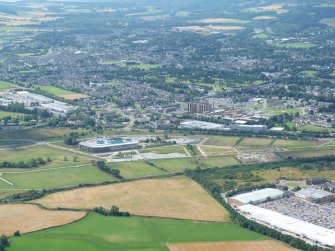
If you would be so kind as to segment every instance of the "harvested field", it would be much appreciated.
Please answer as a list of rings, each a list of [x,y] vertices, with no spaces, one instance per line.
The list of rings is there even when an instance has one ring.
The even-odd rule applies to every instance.
[[[227,26],[212,25],[208,26],[188,26],[176,27],[174,28],[181,31],[185,31],[202,32],[209,32],[228,31],[237,31],[245,29],[245,27],[239,26]]]
[[[291,247],[283,243],[277,241],[267,240],[265,241],[253,241],[231,242],[219,242],[197,243],[188,243],[168,244],[169,250],[172,251],[269,251],[267,250],[276,251],[292,251],[297,249]]]
[[[248,22],[248,21],[236,19],[226,18],[205,18],[207,19],[202,19],[196,22],[201,23],[207,24],[216,23],[225,23],[240,24],[244,24]]]
[[[68,100],[72,100],[81,99],[88,98],[89,96],[84,94],[78,93],[74,93],[72,94],[68,94],[62,95],[63,98]]]
[[[330,27],[335,28],[335,18],[327,18],[323,19],[319,22],[322,24],[324,24]]]
[[[56,211],[43,210],[38,207],[34,205],[24,204],[8,204],[4,205],[0,205],[0,234],[11,235],[18,229],[21,233],[25,233],[44,229],[49,228],[54,226],[58,226],[70,223],[80,219],[85,216],[85,212]]]
[[[117,205],[123,211],[128,211],[132,214],[138,215],[185,219],[211,221],[226,221],[228,216],[226,211],[195,182],[185,177],[174,177],[170,178],[142,180],[118,184],[79,189],[55,193],[34,201],[49,208],[54,208],[61,207],[68,208],[89,209],[100,206],[109,208],[113,205]]]

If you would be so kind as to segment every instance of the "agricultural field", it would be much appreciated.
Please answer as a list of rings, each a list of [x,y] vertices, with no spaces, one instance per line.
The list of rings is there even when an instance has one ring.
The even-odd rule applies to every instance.
[[[257,147],[261,147],[270,146],[270,145],[273,141],[273,139],[263,138],[243,138],[243,140],[239,142],[239,146],[244,146]]]
[[[36,146],[23,147],[11,149],[1,150],[1,161],[7,161],[17,163],[20,161],[28,162],[32,159],[42,157],[45,161],[48,157],[53,161],[42,167],[44,168],[49,168],[63,166],[68,166],[84,164],[91,163],[90,158],[89,157],[68,151],[54,148],[50,146],[46,145],[34,145]],[[75,163],[73,160],[75,156],[79,157]],[[64,160],[66,156],[67,160]]]
[[[268,240],[264,241],[251,241],[229,242],[218,242],[196,243],[180,243],[168,244],[169,250],[172,251],[195,251],[199,250],[204,251],[240,251],[244,250],[253,251],[265,251],[269,250],[276,251],[291,251],[298,250],[278,241]]]
[[[169,146],[167,147],[149,148],[145,148],[139,151],[142,153],[148,153],[163,154],[178,153],[187,155],[183,147],[177,146]]]
[[[129,162],[127,161],[125,162],[120,162],[108,163],[108,166],[113,169],[117,169],[121,171],[120,172],[121,176],[128,179],[142,177],[156,175],[166,174],[166,172],[154,167],[149,165],[143,161],[133,161]]]
[[[279,153],[280,156],[285,158],[290,157],[298,158],[311,157],[317,157],[329,155],[334,155],[335,153],[335,148],[330,147],[332,146],[326,147],[327,146],[320,148],[315,148],[307,149],[309,148],[299,150],[284,152]]]
[[[212,136],[214,137],[209,137],[204,143],[204,145],[223,146],[236,145],[241,138],[239,137],[232,137],[216,136]]]
[[[236,152],[233,147],[229,146],[220,146],[222,147],[216,146],[209,146],[203,145],[199,147],[201,148],[201,150],[207,155],[231,155],[236,154]]]
[[[330,27],[335,28],[335,18],[327,18],[323,19],[319,22],[322,24],[324,24]]]
[[[214,156],[210,157],[205,157],[207,158],[201,157],[181,158],[171,159],[151,160],[150,162],[157,166],[157,167],[162,168],[168,172],[180,172],[185,170],[186,169],[194,169],[197,167],[206,168],[219,167],[223,167],[231,165],[239,164],[235,157],[231,156]]]
[[[81,99],[87,98],[88,96],[84,94],[78,93],[63,89],[53,86],[38,86],[40,89],[56,96],[59,97],[70,100]]]
[[[318,141],[314,141],[298,140],[282,140],[276,139],[272,145],[272,146],[277,147],[293,148],[296,147],[307,147],[316,146],[320,143]]]
[[[19,230],[21,233],[25,233],[44,229],[56,226],[67,224],[78,220],[85,216],[85,212],[58,211],[45,210],[41,209],[35,205],[25,204],[5,204],[0,206],[0,233],[5,234],[11,236],[15,231]]]
[[[261,235],[242,228],[235,224],[219,223],[204,223],[176,220],[157,219],[134,217],[125,218],[115,217],[107,217],[91,213],[83,219],[74,223],[64,226],[41,231],[12,238],[12,244],[8,251],[31,250],[32,245],[35,251],[56,251],[60,250],[65,251],[79,250],[100,251],[114,250],[119,251],[168,251],[168,243],[201,242],[244,241],[258,241],[267,240],[267,238]]]
[[[250,21],[237,19],[223,18],[205,18],[207,19],[202,19],[198,21],[196,21],[197,23],[210,24],[242,24],[246,24]]]
[[[0,81],[0,91],[11,89],[13,88],[13,86],[5,82]]]
[[[83,188],[50,194],[40,199],[33,201],[48,208],[55,208],[60,207],[65,208],[88,209],[100,206],[109,208],[113,205],[117,205],[121,211],[128,211],[132,214],[144,216],[150,216],[172,218],[209,221],[217,221],[222,222],[228,220],[228,215],[224,208],[219,205],[212,197],[195,182],[185,177],[173,177],[169,178],[140,180],[131,182],[87,188]]]
[[[298,43],[279,43],[274,45],[281,48],[296,49],[307,49],[312,48],[317,46],[316,44],[310,43],[306,42],[308,43],[300,43],[296,42]]]
[[[16,140],[16,139],[20,140],[25,139],[23,140],[44,141],[55,141],[59,140],[63,141],[64,140],[64,136],[65,134],[69,134],[74,130],[64,129],[52,129],[42,128],[40,129],[29,129],[17,131],[14,131],[3,133],[0,131],[1,140]],[[77,130],[75,131],[82,132],[86,132],[88,131],[81,130]]]
[[[269,36],[266,34],[256,34],[251,37],[254,39],[267,39]]]
[[[11,112],[1,111],[0,112],[0,120],[5,117],[8,117],[9,116],[13,118],[22,117],[26,115],[22,113]]]
[[[226,26],[222,25],[210,25],[208,26],[186,26],[174,27],[176,30],[183,31],[197,32],[202,33],[221,32],[238,31],[246,29],[244,28],[246,27],[235,25]]]
[[[10,171],[5,170],[1,170],[2,173],[1,178],[7,181],[0,180],[0,191],[3,190],[7,191],[21,189],[49,189],[84,184],[100,183],[106,181],[113,181],[116,179],[110,175],[105,173],[95,167],[89,166],[84,166],[54,169],[34,170],[20,171],[15,169],[11,169]]]

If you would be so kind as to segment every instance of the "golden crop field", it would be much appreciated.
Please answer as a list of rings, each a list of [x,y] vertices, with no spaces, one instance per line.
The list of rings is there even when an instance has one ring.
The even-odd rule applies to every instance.
[[[264,241],[252,241],[230,242],[219,242],[197,243],[185,243],[169,244],[168,247],[170,251],[269,251],[267,250],[276,251],[292,251],[297,250],[283,243],[277,241],[268,240]]]
[[[169,218],[210,221],[227,221],[228,217],[226,210],[220,205],[201,187],[195,182],[185,177],[172,177],[161,179],[150,179],[110,185],[87,188],[83,188],[51,194],[34,202],[50,208],[58,208],[56,207],[83,209],[90,209],[101,206],[108,209],[115,205],[119,207],[121,211],[127,211],[134,215],[164,217]]]
[[[40,209],[38,206],[29,204],[7,204],[3,205],[0,205],[0,234],[11,235],[18,230],[22,233],[26,233],[39,230],[62,225],[70,223],[80,219],[85,216],[85,212],[58,211],[53,211]]]

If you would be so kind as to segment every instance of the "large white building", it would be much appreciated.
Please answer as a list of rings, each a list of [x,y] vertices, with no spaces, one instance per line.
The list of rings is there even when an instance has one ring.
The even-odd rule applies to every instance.
[[[103,138],[99,138],[93,139],[82,142],[79,143],[79,149],[83,151],[94,153],[116,152],[121,151],[136,149],[140,148],[139,142],[131,139],[117,138]]]
[[[268,200],[272,200],[279,199],[284,197],[284,192],[280,190],[272,188],[267,188],[263,189],[250,192],[237,195],[230,198],[229,199],[231,203],[238,204],[250,204],[248,203],[254,204],[258,204],[264,202]]]
[[[237,207],[239,211],[248,218],[265,224],[271,227],[284,231],[301,238],[306,238],[312,240],[321,244],[324,246],[335,248],[335,231],[330,229],[325,228],[317,225],[284,215],[280,213],[276,212],[253,205],[248,204]]]

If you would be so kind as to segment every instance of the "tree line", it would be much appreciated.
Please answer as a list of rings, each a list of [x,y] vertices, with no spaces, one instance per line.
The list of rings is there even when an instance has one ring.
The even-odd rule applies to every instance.
[[[43,158],[39,157],[40,158],[34,158],[29,161],[25,162],[24,161],[20,161],[17,163],[10,162],[8,161],[4,161],[0,162],[0,168],[32,168],[42,166],[52,162],[52,160],[49,156],[45,161]]]

